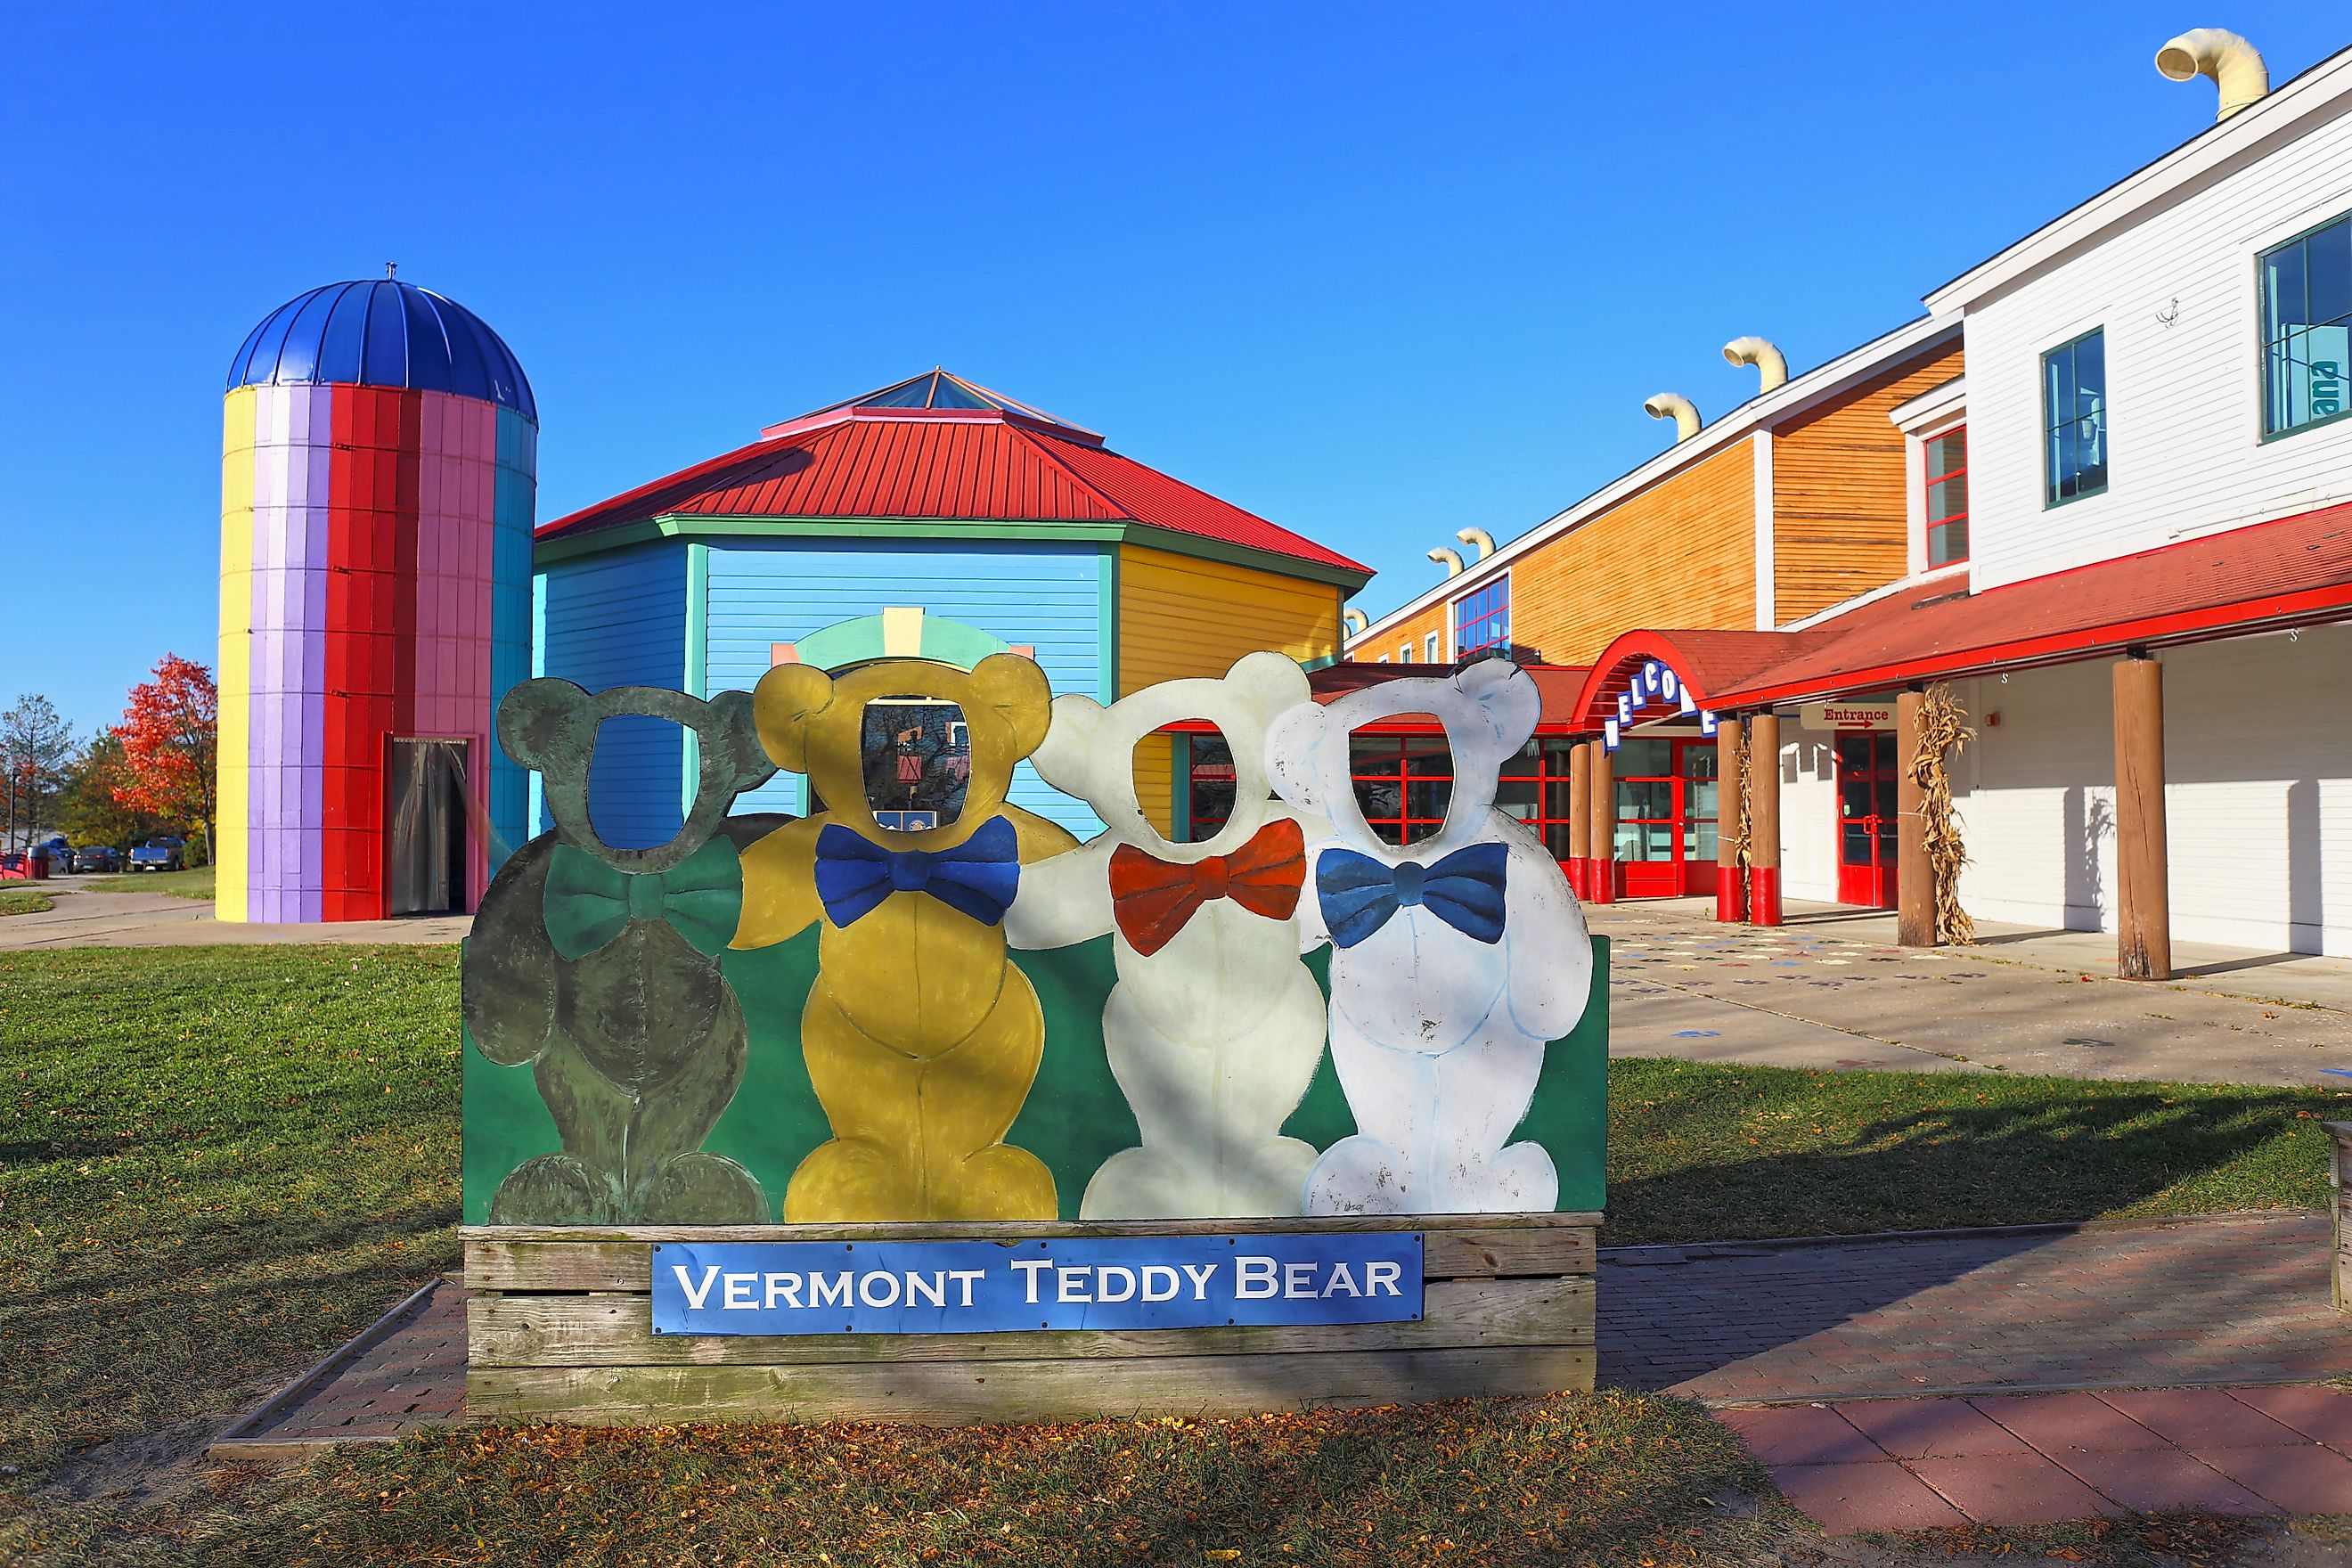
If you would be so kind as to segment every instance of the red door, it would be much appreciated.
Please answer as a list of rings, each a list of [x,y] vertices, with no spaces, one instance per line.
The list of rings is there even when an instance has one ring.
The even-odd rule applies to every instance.
[[[1711,739],[1637,738],[1622,741],[1612,760],[1617,802],[1615,856],[1618,895],[1626,898],[1711,895],[1716,889],[1717,820],[1717,746]]]
[[[1839,735],[1835,742],[1839,834],[1838,899],[1843,904],[1885,908],[1894,907],[1896,899],[1897,795],[1895,737],[1892,733]]]

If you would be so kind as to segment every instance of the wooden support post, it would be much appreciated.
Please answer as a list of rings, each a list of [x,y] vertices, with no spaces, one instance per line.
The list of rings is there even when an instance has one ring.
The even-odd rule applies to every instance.
[[[1566,871],[1573,892],[1580,899],[1591,899],[1590,874],[1591,814],[1591,762],[1585,742],[1579,742],[1570,747],[1570,856]]]
[[[1742,921],[1745,904],[1743,877],[1734,844],[1738,829],[1743,795],[1741,746],[1742,724],[1738,718],[1723,718],[1717,723],[1717,881],[1718,922],[1734,923]]]
[[[2114,668],[2116,864],[2118,903],[2118,975],[2124,979],[2170,979],[2168,854],[2162,700],[2162,666],[2141,653],[2117,662]]]
[[[1602,741],[1588,742],[1591,754],[1589,772],[1592,803],[1588,875],[1591,884],[1590,901],[1600,905],[1614,902],[1614,858],[1615,797],[1612,760]]]
[[[1917,776],[1920,729],[1926,694],[1919,689],[1906,689],[1898,695],[1896,747],[1898,837],[1897,877],[1897,942],[1906,947],[1937,946],[1936,907],[1933,869],[1927,852],[1924,813],[1926,788]]]
[[[1755,713],[1747,723],[1750,860],[1748,919],[1753,925],[1777,927],[1782,923],[1780,879],[1781,846],[1779,716],[1768,710]]]

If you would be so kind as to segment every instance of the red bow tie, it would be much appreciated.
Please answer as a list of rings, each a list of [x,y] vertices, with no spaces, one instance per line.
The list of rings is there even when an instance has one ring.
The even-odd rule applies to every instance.
[[[1204,901],[1226,897],[1255,913],[1274,920],[1287,920],[1293,916],[1304,881],[1303,836],[1297,821],[1285,817],[1265,826],[1237,851],[1188,864],[1168,862],[1126,844],[1115,848],[1108,867],[1116,924],[1138,954],[1150,956],[1170,942]]]

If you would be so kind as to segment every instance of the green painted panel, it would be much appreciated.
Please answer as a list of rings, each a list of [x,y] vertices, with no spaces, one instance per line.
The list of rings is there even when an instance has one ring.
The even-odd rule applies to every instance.
[[[1054,1173],[1061,1217],[1075,1220],[1087,1181],[1109,1155],[1140,1142],[1137,1124],[1109,1069],[1101,1035],[1101,1011],[1117,977],[1110,937],[1050,952],[1018,952],[1012,956],[1040,995],[1047,1040],[1037,1080],[1007,1141],[1037,1154]],[[799,1049],[798,1021],[818,963],[814,929],[768,949],[727,952],[720,967],[741,1005],[748,1026],[748,1058],[740,1089],[703,1146],[744,1165],[779,1210],[792,1174],[807,1153],[831,1135]],[[1607,941],[1595,937],[1591,1000],[1576,1031],[1549,1046],[1533,1103],[1517,1135],[1536,1140],[1551,1153],[1560,1176],[1560,1210],[1599,1210],[1604,1206],[1607,1041]],[[490,1200],[504,1174],[526,1160],[561,1148],[554,1123],[539,1099],[529,1067],[499,1068],[469,1048],[465,1053],[464,1212],[467,1224],[487,1223]],[[1282,1131],[1323,1150],[1357,1131],[1327,1050],[1306,1096]],[[1329,952],[1320,949],[1305,961],[1328,997]]]

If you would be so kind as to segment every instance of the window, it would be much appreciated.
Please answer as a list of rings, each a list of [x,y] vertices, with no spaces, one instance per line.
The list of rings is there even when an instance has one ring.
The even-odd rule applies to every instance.
[[[1412,644],[1408,642],[1400,646],[1396,662],[1407,664],[1414,662],[1414,651]]]
[[[2046,435],[2045,505],[2051,506],[2105,492],[2108,484],[2107,405],[2103,329],[2096,329],[2043,354],[2043,422]]]
[[[1509,583],[1506,574],[1454,601],[1456,656],[1463,658],[1483,648],[1507,643],[1509,639]]]
[[[1384,843],[1404,845],[1433,838],[1442,826],[1451,796],[1453,760],[1443,735],[1404,735],[1360,732],[1349,741],[1354,788],[1369,826]],[[1572,741],[1541,737],[1528,741],[1516,755],[1502,762],[1495,805],[1534,831],[1558,860],[1568,858]],[[1200,829],[1208,825],[1195,811],[1195,837],[1210,836]]]
[[[2347,216],[2264,253],[2260,259],[2264,342],[2263,431],[2265,437],[2285,434],[2339,418],[2347,413],[2347,331],[2352,331],[2352,216]]]
[[[1236,789],[1236,773],[1227,740],[1221,732],[1177,737],[1190,743],[1177,749],[1178,759],[1187,769],[1188,842],[1202,842],[1213,837],[1224,827],[1234,809]]]
[[[1433,631],[1424,637],[1423,658],[1424,663],[1435,663],[1439,661],[1440,633]]]
[[[1926,493],[1927,563],[1931,569],[1969,560],[1969,512],[1966,428],[1964,425],[1926,439],[1923,443]]]

